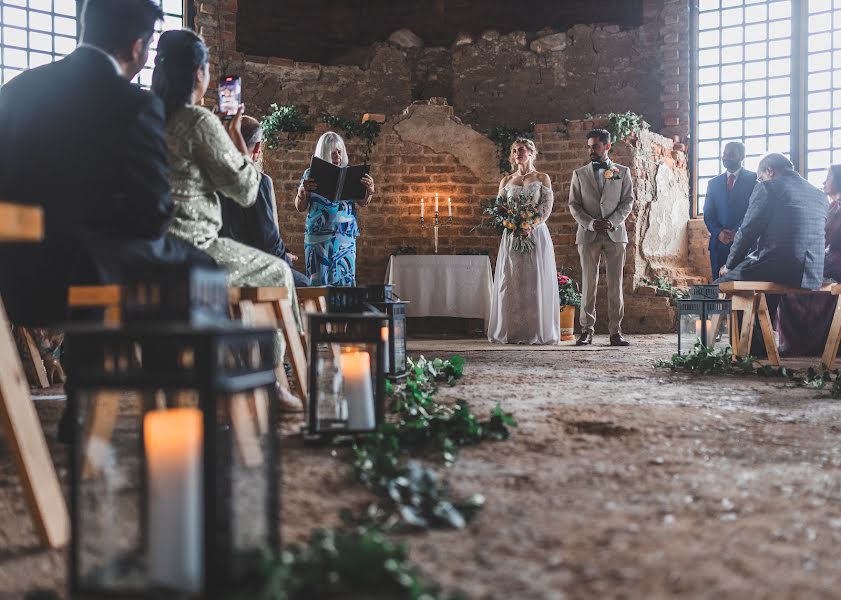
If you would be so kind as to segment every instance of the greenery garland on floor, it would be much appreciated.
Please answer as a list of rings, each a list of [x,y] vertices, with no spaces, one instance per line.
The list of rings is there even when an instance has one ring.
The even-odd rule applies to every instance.
[[[733,375],[786,378],[795,387],[823,390],[830,385],[830,397],[841,398],[841,378],[836,370],[835,380],[828,370],[819,371],[810,366],[805,372],[797,372],[785,367],[773,367],[769,365],[758,366],[755,357],[738,357],[734,362],[732,350],[729,346],[721,350],[705,347],[701,342],[697,342],[686,355],[674,354],[669,361],[658,360],[654,362],[655,367],[688,372],[701,375]]]
[[[423,529],[437,527],[463,528],[485,502],[480,494],[459,502],[451,500],[447,486],[441,483],[434,471],[408,458],[437,453],[446,464],[453,463],[459,448],[486,440],[504,440],[510,436],[509,427],[517,427],[513,417],[497,406],[486,421],[479,421],[463,400],[451,405],[440,404],[433,399],[440,385],[453,385],[463,376],[464,359],[456,355],[449,360],[409,360],[409,372],[404,382],[388,385],[390,419],[378,432],[357,439],[350,448],[355,478],[378,496],[380,503],[373,505],[362,518],[343,511],[342,518],[350,527],[337,530],[314,530],[306,546],[290,546],[278,556],[266,556],[262,576],[255,579],[255,586],[238,597],[265,600],[312,600],[342,598],[413,600],[465,600],[461,592],[447,592],[427,581],[409,560],[407,547],[388,538],[384,532],[397,529]]]

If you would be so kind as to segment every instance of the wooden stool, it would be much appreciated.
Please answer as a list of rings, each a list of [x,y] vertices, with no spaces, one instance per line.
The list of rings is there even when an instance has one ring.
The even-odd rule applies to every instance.
[[[766,295],[833,295],[833,289],[839,285],[827,284],[816,290],[792,287],[770,282],[745,281],[723,282],[718,289],[732,302],[731,323],[731,343],[734,357],[749,355],[754,326],[754,319],[757,315],[769,363],[773,366],[780,366],[780,358],[767,301]],[[830,350],[830,345],[834,338],[832,332],[833,327],[841,328],[841,318],[838,300],[836,300],[835,314],[822,361],[829,368],[832,362],[827,365],[827,355]],[[740,331],[736,327],[738,312],[743,313]],[[835,352],[837,353],[838,341],[835,341]],[[836,295],[841,298],[841,287]]]
[[[41,359],[40,352],[29,328],[21,326],[15,326],[18,335],[25,348],[25,352],[23,359],[29,368],[25,370],[28,375],[33,375],[35,379],[29,382],[34,386],[43,389],[50,387],[50,383],[43,360]]]
[[[19,472],[27,506],[31,514],[37,535],[43,544],[53,549],[63,546],[69,541],[70,529],[69,516],[60,485],[29,390],[2,301],[0,299],[0,424],[3,428]],[[0,203],[0,242],[39,241],[43,238],[43,213],[40,207],[24,206]]]
[[[286,288],[280,287],[230,288],[229,299],[232,315],[246,323],[277,328],[282,330],[286,341],[289,360],[295,377],[295,388],[306,406],[308,396],[308,373],[306,355],[301,337],[298,333],[291,304]],[[280,356],[276,373],[281,384],[287,380]]]

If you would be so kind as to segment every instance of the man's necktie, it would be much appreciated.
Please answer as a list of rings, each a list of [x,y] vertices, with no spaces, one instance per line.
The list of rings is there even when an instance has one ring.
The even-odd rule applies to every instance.
[[[609,166],[607,162],[592,162],[593,169],[596,171],[601,170],[606,170],[610,167]]]
[[[733,189],[735,185],[736,175],[732,173],[728,174],[727,187],[728,192],[732,192]]]

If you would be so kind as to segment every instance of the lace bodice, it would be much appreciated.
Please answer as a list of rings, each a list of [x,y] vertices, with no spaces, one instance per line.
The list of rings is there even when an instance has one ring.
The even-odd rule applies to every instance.
[[[554,202],[554,195],[552,189],[544,185],[539,181],[535,181],[524,185],[514,185],[510,183],[503,188],[507,198],[511,198],[515,193],[519,193],[518,190],[526,190],[526,194],[531,198],[538,202],[543,201],[541,208],[542,218],[544,224],[551,214]]]

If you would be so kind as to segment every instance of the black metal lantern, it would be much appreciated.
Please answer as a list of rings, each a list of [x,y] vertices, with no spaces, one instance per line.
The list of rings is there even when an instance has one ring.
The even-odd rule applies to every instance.
[[[279,466],[273,426],[276,401],[274,330],[246,328],[233,324],[193,328],[185,324],[131,324],[121,330],[79,328],[69,331],[66,338],[69,405],[76,414],[70,485],[72,539],[69,557],[71,595],[89,597],[207,598],[220,596],[256,576],[266,551],[279,549]]]
[[[311,439],[320,439],[326,436],[374,432],[383,421],[385,396],[385,345],[388,335],[387,319],[382,313],[341,313],[309,314],[310,348],[309,376],[310,386],[310,400],[308,405],[307,436]]]
[[[678,354],[687,354],[699,340],[705,347],[723,350],[730,345],[731,313],[732,302],[730,300],[718,299],[718,285],[700,285],[692,287],[691,298],[677,301],[678,309]]]
[[[131,269],[127,272],[122,311],[124,322],[176,322],[196,325],[206,325],[228,320],[229,292],[226,272],[221,269],[180,265],[158,266],[153,269]]]
[[[407,376],[406,323],[406,311],[407,301],[402,301],[394,295],[392,284],[366,286],[368,302],[374,307],[387,315],[389,322],[389,335],[386,352],[387,356],[386,363],[386,376],[397,379]]]

